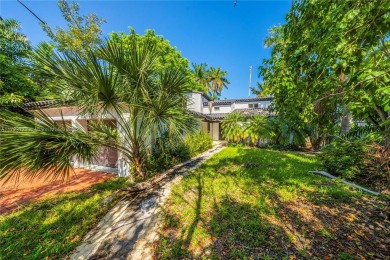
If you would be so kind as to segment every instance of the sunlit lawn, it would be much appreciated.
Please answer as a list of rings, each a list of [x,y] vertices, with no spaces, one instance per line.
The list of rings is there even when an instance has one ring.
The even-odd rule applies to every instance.
[[[102,183],[94,185],[90,190],[82,192],[75,192],[61,195],[57,195],[38,203],[33,203],[10,214],[0,217],[0,259],[58,259],[64,257],[78,245],[85,234],[90,229],[96,224],[100,217],[106,213],[111,207],[113,202],[106,205],[102,201],[114,191],[127,185],[127,178],[115,178]]]
[[[372,223],[366,224],[362,214],[373,214],[376,209],[381,208],[382,204],[371,203],[374,199],[337,182],[313,174],[308,171],[321,168],[315,156],[289,152],[283,152],[258,149],[228,147],[216,155],[174,187],[173,192],[164,210],[165,217],[160,240],[157,246],[156,257],[166,259],[197,258],[249,259],[293,257],[302,258],[325,257],[347,259],[369,254],[380,257],[384,251],[379,247],[389,234],[383,227],[386,224],[372,217]]]

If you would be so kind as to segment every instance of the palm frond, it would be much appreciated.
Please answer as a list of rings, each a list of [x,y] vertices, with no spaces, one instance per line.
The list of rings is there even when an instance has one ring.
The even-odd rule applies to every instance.
[[[343,139],[354,139],[361,138],[371,133],[373,133],[381,130],[381,127],[376,125],[367,125],[363,126],[355,126],[348,131],[349,132],[343,133],[340,137]]]
[[[33,116],[23,116],[9,112],[3,112],[0,116],[1,125],[0,138],[0,155],[0,179],[4,179],[8,180],[13,179],[18,180],[21,176],[30,179],[40,176],[50,177],[54,180],[59,178],[66,179],[72,170],[72,161],[76,157],[83,162],[89,162],[97,153],[99,145],[85,132],[80,128],[69,128],[65,123],[61,125],[57,124],[53,121],[42,111],[36,111]]]

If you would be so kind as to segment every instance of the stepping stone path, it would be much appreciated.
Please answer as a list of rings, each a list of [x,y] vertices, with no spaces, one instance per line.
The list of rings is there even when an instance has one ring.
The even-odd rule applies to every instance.
[[[169,177],[162,180],[156,188],[143,192],[126,196],[115,205],[106,215],[94,229],[90,231],[84,239],[82,243],[69,258],[78,260],[91,259],[142,259],[144,260],[153,258],[152,244],[159,238],[158,229],[162,219],[160,212],[160,208],[170,196],[172,185],[180,181],[182,177],[188,174],[187,172],[195,169],[217,152],[221,151],[224,147],[221,143],[217,143],[214,147],[191,160],[176,166],[168,171]]]

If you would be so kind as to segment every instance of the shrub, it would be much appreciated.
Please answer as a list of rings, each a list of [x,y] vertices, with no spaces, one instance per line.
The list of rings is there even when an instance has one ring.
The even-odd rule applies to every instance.
[[[319,156],[322,162],[327,171],[337,176],[340,176],[347,179],[362,179],[362,181],[367,182],[385,181],[389,178],[388,169],[389,160],[387,151],[384,151],[383,140],[385,139],[379,134],[373,133],[361,138],[349,140],[338,139],[323,148],[323,153]]]
[[[353,179],[356,175],[365,170],[365,148],[363,140],[347,141],[339,139],[324,147],[320,156],[321,162],[322,160],[324,166],[329,173],[342,177],[346,179]]]
[[[191,158],[190,151],[188,147],[183,140],[174,139],[174,140],[170,139],[166,134],[156,140],[156,143],[149,159],[147,168],[149,173],[154,173],[158,172],[163,171],[177,164],[185,161]]]
[[[213,139],[212,138],[209,134],[202,131],[201,132],[190,134],[185,137],[184,144],[188,147],[191,158],[211,148],[212,146]]]
[[[150,175],[157,172],[163,171],[175,165],[185,161],[198,154],[211,148],[212,146],[212,139],[209,134],[202,132],[198,132],[200,133],[188,134],[183,140],[170,138],[168,135],[164,135],[157,139],[152,152],[149,158],[147,168]]]

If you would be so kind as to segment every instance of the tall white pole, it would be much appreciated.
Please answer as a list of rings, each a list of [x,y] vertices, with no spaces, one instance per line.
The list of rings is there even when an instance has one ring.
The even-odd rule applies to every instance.
[[[248,97],[252,96],[251,95],[251,86],[252,72],[252,65],[250,65],[249,70],[250,70],[249,79],[248,93]]]

